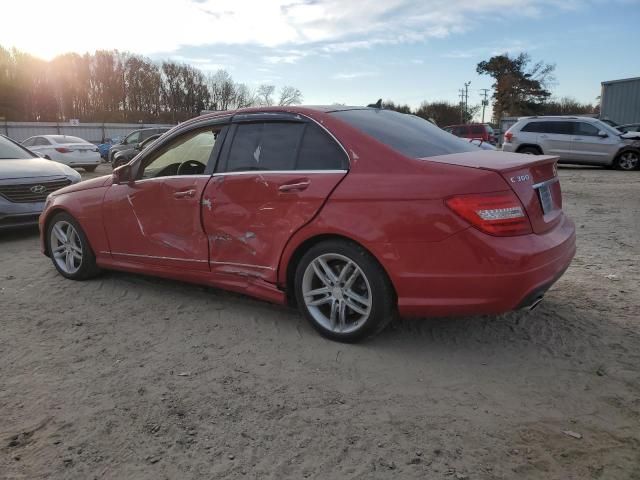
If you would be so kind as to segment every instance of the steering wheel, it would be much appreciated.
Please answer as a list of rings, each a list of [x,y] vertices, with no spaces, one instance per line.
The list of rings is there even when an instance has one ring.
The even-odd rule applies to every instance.
[[[200,162],[193,160],[188,160],[181,163],[177,170],[177,175],[195,174],[199,174],[204,172],[206,166]]]

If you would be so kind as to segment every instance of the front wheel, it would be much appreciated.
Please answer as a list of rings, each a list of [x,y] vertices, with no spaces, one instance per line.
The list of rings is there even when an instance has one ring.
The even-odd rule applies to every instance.
[[[614,163],[615,167],[620,170],[629,171],[636,170],[640,165],[640,153],[635,151],[627,151],[618,155]]]
[[[298,265],[294,281],[297,302],[302,312],[316,330],[324,336],[333,340],[345,342],[355,342],[379,332],[388,324],[395,314],[395,294],[386,273],[377,261],[359,245],[341,240],[328,240],[313,246],[302,258]]]
[[[48,224],[46,239],[50,256],[55,267],[62,276],[74,280],[82,280],[90,278],[98,274],[100,269],[96,266],[95,256],[81,227],[73,217],[66,213],[57,213]]]

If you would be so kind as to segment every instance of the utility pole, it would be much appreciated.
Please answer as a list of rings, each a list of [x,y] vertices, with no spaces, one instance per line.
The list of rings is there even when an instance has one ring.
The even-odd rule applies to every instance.
[[[465,96],[465,92],[464,88],[459,90],[460,104],[461,124],[464,124],[465,111],[464,100]]]
[[[462,124],[463,123],[467,123],[467,113],[469,110],[469,85],[472,85],[471,84],[470,80],[469,82],[465,82],[464,87],[464,116]]]
[[[486,122],[485,121],[485,109],[487,105],[488,107],[488,93],[489,89],[484,88],[486,89],[480,89],[483,93],[480,95],[483,97],[482,104],[482,123]]]

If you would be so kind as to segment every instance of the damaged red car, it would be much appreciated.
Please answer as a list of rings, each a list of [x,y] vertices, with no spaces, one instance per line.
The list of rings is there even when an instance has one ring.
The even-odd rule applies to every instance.
[[[42,249],[62,276],[76,280],[90,279],[103,268],[143,273],[232,290],[279,304],[295,304],[322,335],[341,341],[355,341],[380,331],[395,315],[414,317],[495,314],[534,306],[569,265],[575,252],[575,228],[563,211],[555,157],[514,154],[482,150],[417,117],[375,108],[347,107],[274,107],[207,114],[182,124],[163,135],[129,163],[114,170],[113,174],[69,186],[49,195],[40,223]]]

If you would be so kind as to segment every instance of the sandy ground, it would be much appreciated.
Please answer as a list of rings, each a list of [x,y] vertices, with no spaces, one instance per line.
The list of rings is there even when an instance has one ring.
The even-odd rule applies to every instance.
[[[370,342],[348,346],[324,340],[294,311],[211,289],[121,273],[107,273],[92,281],[77,283],[62,279],[39,250],[36,230],[0,234],[0,477],[73,479],[318,478],[539,479],[639,479],[640,467],[640,174],[581,168],[561,168],[565,208],[578,224],[578,253],[573,264],[536,311],[489,318],[436,319],[398,322]]]

